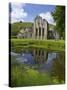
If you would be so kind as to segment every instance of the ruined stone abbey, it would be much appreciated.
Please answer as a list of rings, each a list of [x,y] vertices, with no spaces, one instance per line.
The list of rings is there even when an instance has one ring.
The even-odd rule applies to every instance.
[[[41,18],[43,17],[37,16],[34,21],[34,25],[33,34],[33,38],[36,39],[47,39],[48,27],[48,22],[44,19]]]
[[[43,18],[39,16],[38,15],[35,19],[33,24],[32,27],[28,27],[24,29],[24,28],[21,29],[17,36],[17,38],[27,38],[31,39],[29,38],[42,40],[45,39],[51,39],[58,38],[59,37],[57,33],[53,30],[50,30],[48,27],[49,24],[48,23],[45,19],[41,19]]]

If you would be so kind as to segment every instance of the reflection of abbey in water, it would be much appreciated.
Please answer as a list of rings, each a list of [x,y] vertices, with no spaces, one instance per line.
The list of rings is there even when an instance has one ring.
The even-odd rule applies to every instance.
[[[47,57],[47,52],[43,50],[34,49],[32,53],[33,53],[33,58],[34,56],[35,63],[40,64],[44,63],[45,61],[46,63]]]
[[[32,25],[32,27],[30,27],[22,28],[19,33],[18,32],[17,38],[27,38],[38,39],[42,40],[43,39],[58,39],[59,38],[59,34],[52,28],[49,28],[49,26],[48,22],[44,19],[41,18],[43,17],[37,16],[34,21]]]
[[[55,59],[57,54],[56,53],[48,52],[42,49],[28,49],[30,50],[25,50],[22,52],[28,55],[30,55],[30,59],[32,55],[33,61],[34,59],[35,64],[42,64],[47,63],[47,64],[53,60],[54,59]]]
[[[36,64],[41,64],[46,62],[48,53],[46,51],[39,49],[34,49],[32,50],[26,50],[25,53],[31,53],[31,55],[32,55],[34,60]]]

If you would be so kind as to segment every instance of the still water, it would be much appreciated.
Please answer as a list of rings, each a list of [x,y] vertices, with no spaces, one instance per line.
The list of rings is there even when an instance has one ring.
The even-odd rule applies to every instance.
[[[51,76],[56,76],[59,80],[60,81],[65,81],[65,52],[59,52],[49,51],[41,49],[22,49],[20,53],[11,52],[11,58],[15,58],[18,63],[20,64],[24,64],[30,66],[30,68],[36,69],[37,70],[42,73],[45,72],[49,73]]]

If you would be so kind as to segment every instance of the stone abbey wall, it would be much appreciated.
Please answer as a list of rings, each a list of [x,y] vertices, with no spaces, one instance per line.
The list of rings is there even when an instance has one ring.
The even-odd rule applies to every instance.
[[[48,27],[48,22],[44,19],[41,18],[43,17],[37,16],[34,21],[33,32],[33,36],[32,34],[34,40],[35,39],[42,39],[40,40],[44,39],[47,39]]]

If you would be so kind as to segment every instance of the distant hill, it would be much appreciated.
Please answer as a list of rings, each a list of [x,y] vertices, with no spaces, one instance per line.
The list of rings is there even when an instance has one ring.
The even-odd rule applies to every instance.
[[[16,36],[20,29],[27,27],[32,27],[33,23],[29,22],[17,22],[12,24],[11,25],[11,36]]]

